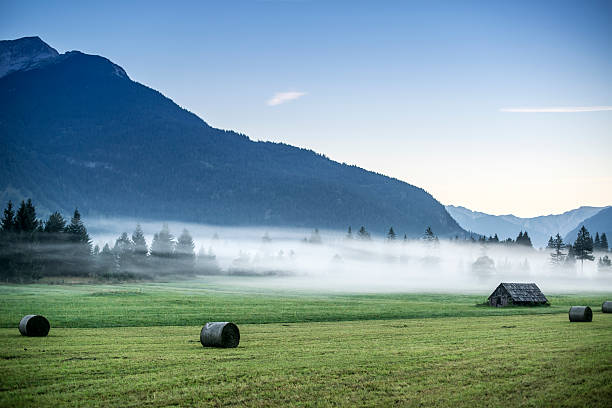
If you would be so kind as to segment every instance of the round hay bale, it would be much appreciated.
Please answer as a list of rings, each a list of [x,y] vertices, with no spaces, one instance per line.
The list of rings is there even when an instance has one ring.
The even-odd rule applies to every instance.
[[[238,327],[234,323],[228,322],[209,322],[201,329],[200,340],[201,344],[205,347],[211,347],[234,348],[238,346],[240,339],[240,335]]]
[[[47,336],[50,330],[50,324],[48,320],[43,316],[39,315],[27,315],[22,318],[19,324],[19,330],[22,335],[27,336],[38,337],[42,337]]]
[[[604,301],[602,305],[602,312],[605,313],[612,313],[612,301]]]
[[[569,311],[569,320],[572,322],[592,322],[592,309],[588,306],[572,306]]]

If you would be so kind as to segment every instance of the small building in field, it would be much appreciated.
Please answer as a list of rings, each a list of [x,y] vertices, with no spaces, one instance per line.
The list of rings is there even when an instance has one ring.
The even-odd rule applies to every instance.
[[[527,306],[542,305],[549,304],[547,299],[535,283],[501,283],[488,298],[489,306],[502,307],[509,305],[523,305]]]

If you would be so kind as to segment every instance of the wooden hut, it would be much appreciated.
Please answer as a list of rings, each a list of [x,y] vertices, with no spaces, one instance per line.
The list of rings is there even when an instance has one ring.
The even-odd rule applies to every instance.
[[[502,307],[509,305],[523,305],[527,306],[542,305],[548,304],[548,300],[537,286],[535,283],[501,283],[488,298],[489,306]]]

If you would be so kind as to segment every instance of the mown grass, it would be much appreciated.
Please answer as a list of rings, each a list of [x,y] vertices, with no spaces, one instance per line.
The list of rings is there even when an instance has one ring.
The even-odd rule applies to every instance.
[[[47,338],[22,338],[15,329],[0,329],[0,406],[42,407],[47,406],[140,406],[151,407],[174,406],[388,406],[479,407],[551,406],[608,407],[612,398],[612,315],[596,313],[592,323],[570,323],[565,315],[498,316],[286,324],[241,325],[241,345],[235,349],[204,349],[198,342],[199,326],[107,328],[101,329],[53,329]]]
[[[610,294],[549,296],[551,307],[492,308],[479,306],[487,295],[414,294],[326,294],[254,290],[219,280],[190,282],[117,285],[0,285],[0,390],[0,407],[111,406],[388,406],[491,407],[544,406],[609,407],[612,396],[612,315],[599,313],[601,301],[612,298]],[[205,321],[234,321],[240,325],[242,339],[238,349],[203,349],[199,343],[199,332]],[[16,327],[23,314],[42,313],[51,321],[52,329],[47,338],[21,337]],[[593,323],[570,323],[566,314],[571,304],[590,305],[595,312]]]
[[[23,316],[32,313],[45,315],[54,327],[96,328],[109,327],[200,325],[208,321],[233,321],[239,324],[261,323],[368,320],[444,317],[497,316],[524,314],[552,314],[567,313],[569,306],[578,304],[590,306],[599,311],[602,301],[612,298],[611,294],[549,296],[551,307],[533,307],[493,308],[475,306],[486,300],[487,294],[472,295],[422,294],[324,294],[264,291],[260,293],[253,290],[199,282],[181,282],[162,284],[99,285],[0,285],[0,327],[16,327]]]

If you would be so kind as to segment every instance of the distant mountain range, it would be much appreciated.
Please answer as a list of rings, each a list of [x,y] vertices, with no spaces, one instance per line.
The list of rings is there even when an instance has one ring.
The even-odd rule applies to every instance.
[[[530,218],[522,218],[511,215],[503,215],[497,216],[475,211],[459,206],[447,205],[446,209],[457,222],[465,229],[488,236],[498,234],[500,239],[511,238],[515,240],[520,231],[527,231],[535,247],[545,247],[550,236],[555,236],[558,232],[568,242],[573,242],[576,238],[577,231],[584,223],[594,235],[598,227],[601,233],[605,225],[600,222],[607,219],[610,224],[612,212],[612,207],[592,207],[584,206],[561,214],[541,216]]]
[[[0,198],[4,203],[31,197],[41,212],[60,210],[67,214],[77,206],[85,216],[118,216],[227,225],[260,225],[342,229],[364,225],[372,232],[384,234],[392,225],[397,233],[418,236],[429,226],[440,236],[464,235],[464,231],[437,200],[422,189],[396,179],[333,161],[320,154],[284,144],[252,141],[246,136],[230,131],[215,129],[158,92],[132,80],[122,68],[105,58],[76,51],[60,54],[36,36],[0,42]]]

